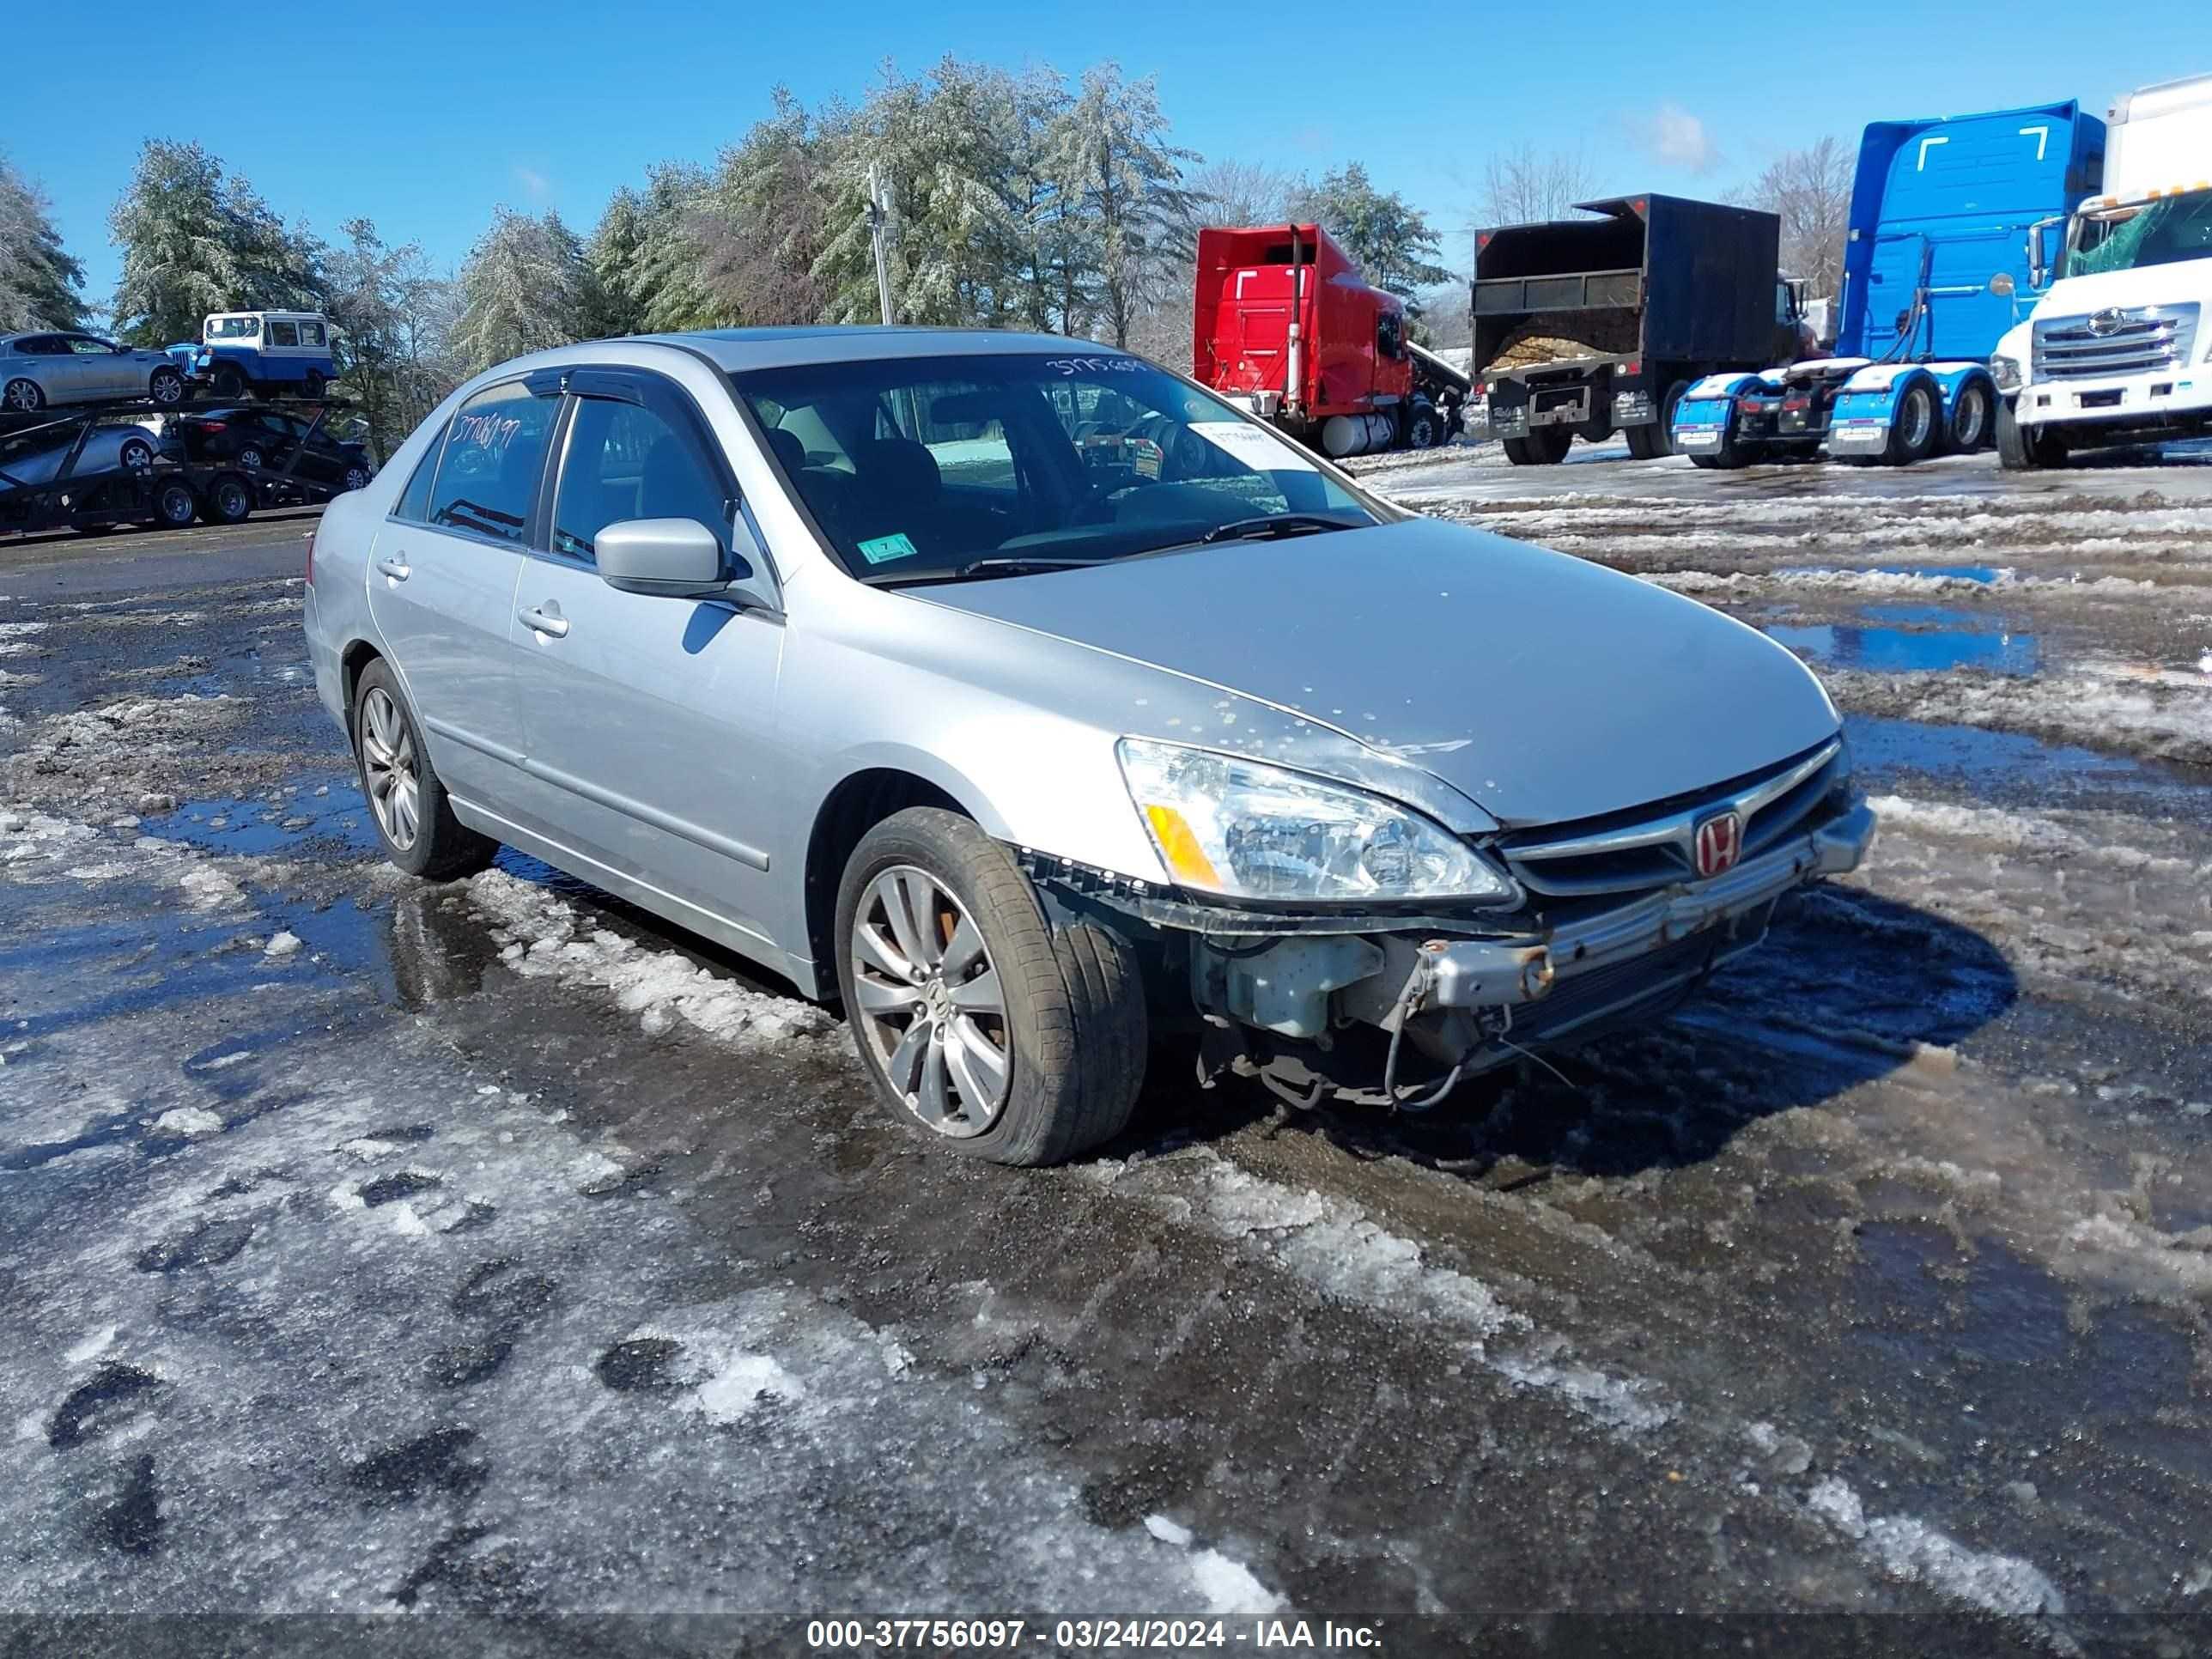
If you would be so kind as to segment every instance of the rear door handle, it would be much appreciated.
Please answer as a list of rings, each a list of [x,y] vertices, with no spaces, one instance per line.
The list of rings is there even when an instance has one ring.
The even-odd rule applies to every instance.
[[[404,581],[411,574],[411,567],[403,556],[386,556],[375,560],[375,568],[380,574],[395,581]]]
[[[555,638],[566,637],[571,624],[560,612],[557,605],[549,600],[544,606],[525,606],[517,611],[519,619],[535,632]]]

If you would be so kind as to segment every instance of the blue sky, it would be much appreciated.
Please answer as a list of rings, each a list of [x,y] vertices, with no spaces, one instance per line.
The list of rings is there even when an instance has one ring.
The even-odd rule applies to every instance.
[[[1858,0],[1856,4],[1469,3],[1418,8],[1310,3],[1023,6],[965,0],[821,0],[771,4],[634,0],[387,0],[235,15],[173,3],[106,0],[89,15],[60,0],[20,0],[9,11],[10,98],[0,147],[46,189],[95,303],[106,301],[118,270],[105,219],[146,137],[199,139],[283,213],[328,235],[356,212],[373,217],[390,241],[418,240],[441,265],[457,264],[499,202],[532,211],[550,205],[587,231],[611,190],[664,157],[708,160],[763,114],[778,81],[807,101],[864,94],[886,58],[918,72],[946,52],[1011,66],[1044,61],[1068,72],[1110,57],[1132,76],[1157,74],[1177,140],[1204,153],[1319,173],[1357,159],[1446,231],[1446,263],[1466,263],[1465,234],[1487,155],[1521,143],[1582,150],[1602,190],[1720,194],[1779,152],[1832,132],[1853,143],[1868,119],[1973,111],[2075,96],[2099,112],[2130,87],[2212,69],[2212,4],[2206,0],[2109,0],[2103,10],[2051,0]]]

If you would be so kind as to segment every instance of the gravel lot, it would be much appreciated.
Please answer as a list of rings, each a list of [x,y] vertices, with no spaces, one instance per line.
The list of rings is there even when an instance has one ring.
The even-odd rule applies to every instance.
[[[711,948],[523,859],[443,890],[410,884],[377,860],[340,742],[313,698],[298,627],[298,519],[214,538],[0,544],[0,1610],[19,1615],[343,1613],[415,1646],[792,1650],[816,1615],[1223,1615],[1234,1647],[1273,1617],[1378,1623],[1392,1651],[2204,1652],[2212,1619],[2212,455],[2011,479],[1986,456],[1896,472],[1626,463],[1581,450],[1561,469],[1513,470],[1479,448],[1369,464],[1372,482],[1410,505],[1598,559],[1718,605],[1814,660],[1844,708],[1885,830],[1868,869],[1796,902],[1769,943],[1665,1026],[1501,1079],[1425,1117],[1285,1110],[1264,1095],[1155,1077],[1137,1128],[1088,1164],[1034,1174],[976,1166],[926,1147],[873,1103],[841,1024]]]

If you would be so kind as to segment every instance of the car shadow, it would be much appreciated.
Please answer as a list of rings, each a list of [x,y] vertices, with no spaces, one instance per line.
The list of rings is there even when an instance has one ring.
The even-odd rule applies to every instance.
[[[1990,940],[1940,916],[1858,889],[1830,886],[1785,899],[1765,944],[1718,974],[1680,1007],[1649,1027],[1619,1030],[1577,1048],[1549,1051],[1470,1080],[1432,1109],[1413,1112],[1353,1105],[1291,1106],[1258,1083],[1230,1078],[1204,1090],[1194,1080],[1194,1051],[1158,1055],[1132,1128],[1103,1151],[1109,1156],[1152,1155],[1183,1142],[1247,1133],[1318,1136],[1354,1158],[1407,1160],[1502,1191],[1566,1176],[1620,1178],[1708,1162],[1752,1122],[1796,1107],[1817,1106],[1856,1086],[1942,1057],[2011,1007],[2020,994],[2013,969]]]

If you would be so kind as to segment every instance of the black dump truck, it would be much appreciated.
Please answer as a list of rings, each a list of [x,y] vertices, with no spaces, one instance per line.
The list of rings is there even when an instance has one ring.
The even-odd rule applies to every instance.
[[[1465,416],[1470,436],[1499,438],[1515,465],[1559,463],[1577,435],[1598,443],[1622,431],[1636,459],[1667,455],[1673,404],[1693,381],[1709,374],[1759,369],[1799,356],[1804,338],[1796,287],[1779,276],[1779,219],[1760,210],[1644,193],[1577,204],[1589,216],[1479,231],[1472,293],[1474,390]]]

